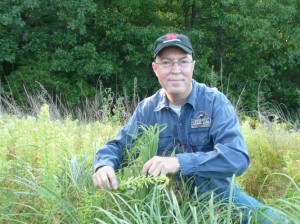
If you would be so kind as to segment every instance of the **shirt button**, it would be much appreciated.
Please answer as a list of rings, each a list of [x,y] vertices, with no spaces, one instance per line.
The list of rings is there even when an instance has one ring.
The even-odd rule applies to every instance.
[[[179,124],[181,128],[183,125],[183,123],[181,122]]]

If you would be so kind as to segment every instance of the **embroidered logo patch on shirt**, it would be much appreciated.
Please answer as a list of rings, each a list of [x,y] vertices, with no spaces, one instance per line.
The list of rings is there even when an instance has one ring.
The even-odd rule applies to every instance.
[[[200,112],[197,113],[196,119],[191,119],[191,128],[201,128],[210,127],[212,122],[211,123],[211,118],[207,118],[205,112],[200,111]]]

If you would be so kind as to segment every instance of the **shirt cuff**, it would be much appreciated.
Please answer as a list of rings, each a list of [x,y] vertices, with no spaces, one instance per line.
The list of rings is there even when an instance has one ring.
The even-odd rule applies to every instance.
[[[100,168],[104,166],[110,166],[114,168],[115,170],[114,164],[112,162],[108,161],[100,161],[94,165],[94,172],[95,172]]]
[[[178,159],[180,166],[180,170],[182,175],[193,175],[197,173],[196,158],[194,157],[196,156],[191,153],[178,153],[180,154],[176,154],[176,156]]]

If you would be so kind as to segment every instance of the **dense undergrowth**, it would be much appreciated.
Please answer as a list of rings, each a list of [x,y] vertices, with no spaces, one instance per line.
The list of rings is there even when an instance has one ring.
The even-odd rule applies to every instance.
[[[107,191],[101,192],[94,188],[91,179],[93,172],[93,157],[97,149],[109,139],[113,138],[121,124],[117,118],[95,121],[78,120],[67,117],[57,119],[53,115],[51,105],[44,104],[35,115],[14,114],[0,111],[0,223],[7,223],[240,223],[244,216],[232,203],[226,204],[214,201],[215,194],[189,196],[187,184],[179,192],[170,178],[163,177],[155,178],[141,176],[139,170],[140,165],[155,153],[158,133],[161,127],[149,127],[127,156],[122,168],[118,173],[120,184],[120,189],[112,192]],[[295,223],[300,223],[300,179],[299,175],[300,165],[300,134],[299,129],[291,124],[277,120],[261,122],[252,118],[245,118],[242,122],[242,130],[246,140],[252,162],[250,167],[243,176],[236,178],[237,182],[250,194],[274,208]],[[249,222],[256,223],[256,216],[252,216]],[[149,148],[155,149],[148,154],[142,152],[149,152]],[[128,161],[135,161],[134,166]]]

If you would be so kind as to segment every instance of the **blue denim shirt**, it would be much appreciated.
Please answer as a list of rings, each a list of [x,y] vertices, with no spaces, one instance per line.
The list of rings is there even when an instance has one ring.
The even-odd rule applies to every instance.
[[[180,164],[180,171],[182,176],[191,177],[195,178],[194,184],[203,192],[223,186],[229,186],[233,174],[240,175],[248,168],[250,162],[245,142],[241,132],[239,122],[232,105],[225,95],[215,89],[210,88],[193,80],[192,83],[192,91],[184,105],[181,108],[181,113],[179,117],[169,106],[169,103],[163,88],[152,96],[143,100],[137,107],[133,115],[127,124],[121,128],[116,138],[108,142],[96,152],[95,163],[95,170],[101,166],[108,165],[116,169],[120,166],[122,155],[122,151],[131,141],[131,137],[138,125],[143,124],[148,126],[158,124],[166,124],[167,128],[160,133],[159,140],[158,155],[169,156],[175,147],[176,155]]]

